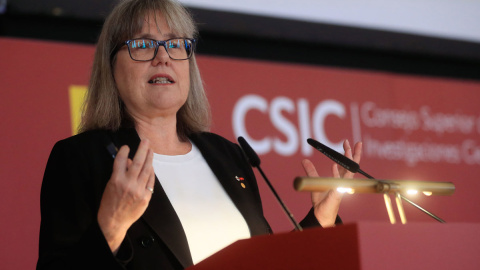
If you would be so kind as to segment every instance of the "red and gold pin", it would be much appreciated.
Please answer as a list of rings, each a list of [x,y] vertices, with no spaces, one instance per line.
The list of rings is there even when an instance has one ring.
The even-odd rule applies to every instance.
[[[245,184],[241,181],[244,181],[244,178],[242,177],[235,176],[236,180],[239,181],[242,187],[242,188],[246,188]]]

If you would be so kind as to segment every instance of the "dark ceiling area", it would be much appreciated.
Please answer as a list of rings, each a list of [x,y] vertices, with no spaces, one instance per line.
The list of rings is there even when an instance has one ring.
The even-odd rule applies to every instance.
[[[198,53],[203,54],[311,64],[385,71],[390,72],[480,80],[480,44],[478,43],[367,29],[276,18],[200,9],[191,9],[200,31]],[[41,0],[17,0],[7,2],[6,12],[0,16],[0,36],[92,44],[96,42],[103,21],[116,1],[112,0],[85,0],[81,1]]]

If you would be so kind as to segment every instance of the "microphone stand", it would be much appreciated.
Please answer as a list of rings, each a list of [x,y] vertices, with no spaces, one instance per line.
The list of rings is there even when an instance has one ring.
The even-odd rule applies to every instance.
[[[437,216],[427,210],[416,204],[410,200],[399,193],[397,193],[397,197],[398,196],[403,200],[415,207],[426,214],[433,218],[441,223],[446,223],[444,220]],[[370,179],[376,179],[360,169],[358,169],[358,172],[366,177]]]
[[[262,176],[274,195],[291,221],[294,226],[295,226],[295,230],[299,231],[303,231],[302,227],[297,222],[294,218],[293,215],[288,209],[277,193],[272,185],[264,173],[260,166],[255,167],[258,169]]]
[[[260,160],[258,156],[244,138],[240,136],[238,137],[238,141],[251,166],[256,167],[262,176],[279,203],[282,207],[286,215],[287,215],[297,231],[303,231],[302,227],[298,223],[294,218],[292,213],[288,209],[277,193],[265,174],[264,173],[260,166]]]

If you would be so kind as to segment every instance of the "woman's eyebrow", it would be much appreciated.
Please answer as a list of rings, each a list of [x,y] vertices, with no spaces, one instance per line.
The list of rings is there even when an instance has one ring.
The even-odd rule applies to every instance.
[[[134,38],[141,38],[154,39],[152,35],[148,33],[142,33],[134,36],[136,37]]]
[[[156,40],[154,36],[152,34],[148,33],[142,33],[135,37],[136,38],[144,38]],[[172,38],[179,37],[173,33],[166,33],[168,34],[163,34],[164,40],[170,39]]]

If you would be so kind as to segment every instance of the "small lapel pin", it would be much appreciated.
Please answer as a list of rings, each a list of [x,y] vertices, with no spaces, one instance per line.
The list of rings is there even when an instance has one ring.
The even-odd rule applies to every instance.
[[[241,188],[246,188],[245,184],[241,181],[244,181],[244,178],[242,177],[235,176],[235,179],[241,183],[239,184],[243,187]]]

